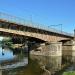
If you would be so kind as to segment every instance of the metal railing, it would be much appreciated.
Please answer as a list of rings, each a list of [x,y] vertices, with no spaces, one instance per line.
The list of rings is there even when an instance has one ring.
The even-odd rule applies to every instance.
[[[53,28],[51,28],[46,25],[37,24],[30,21],[25,20],[21,18],[14,16],[12,16],[8,14],[0,12],[0,18],[1,20],[5,20],[9,22],[15,23],[19,25],[22,25],[30,27],[39,29],[47,31],[56,33],[61,34],[68,36],[74,37],[73,36],[75,35],[68,33],[67,33],[63,31],[62,32],[59,30],[57,30]]]

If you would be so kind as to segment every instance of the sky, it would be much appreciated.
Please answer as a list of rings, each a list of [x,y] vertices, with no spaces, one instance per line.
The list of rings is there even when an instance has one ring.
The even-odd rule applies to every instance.
[[[23,18],[26,20],[28,20],[35,23],[41,24],[42,28],[43,26],[44,25],[50,27],[51,27],[61,30],[60,24],[62,24],[62,31],[69,32],[69,33],[73,33],[75,26],[75,0],[0,0],[0,12],[2,12],[12,15]],[[53,25],[55,26],[50,26]]]

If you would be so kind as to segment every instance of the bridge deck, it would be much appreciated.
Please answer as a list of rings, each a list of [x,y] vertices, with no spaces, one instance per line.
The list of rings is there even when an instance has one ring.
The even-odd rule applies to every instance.
[[[41,26],[43,25],[33,23],[29,21],[27,21],[18,17],[13,16],[3,13],[0,12],[0,21],[3,21],[16,24],[25,26],[38,29],[50,32],[56,33],[62,35],[69,36],[70,37],[74,37],[74,35],[69,33],[68,33],[58,30],[51,28],[50,28],[46,26]]]

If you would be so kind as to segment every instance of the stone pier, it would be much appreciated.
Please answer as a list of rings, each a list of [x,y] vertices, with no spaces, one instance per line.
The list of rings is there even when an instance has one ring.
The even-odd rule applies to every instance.
[[[65,42],[62,46],[62,55],[65,56],[75,56],[75,41],[73,40],[72,40]]]
[[[72,56],[75,57],[75,41],[73,41],[72,50]]]
[[[44,44],[46,43],[39,45],[41,46],[36,49],[31,51],[30,50],[30,54],[34,55],[38,55],[49,56],[62,56],[62,43],[60,42],[51,42],[47,44]]]

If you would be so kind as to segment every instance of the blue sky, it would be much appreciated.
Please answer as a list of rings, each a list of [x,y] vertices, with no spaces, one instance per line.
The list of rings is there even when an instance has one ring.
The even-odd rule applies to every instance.
[[[43,24],[47,26],[54,25],[62,24],[62,30],[70,33],[73,33],[73,31],[75,27],[75,0],[0,0],[0,11],[3,12],[13,15],[23,18],[27,20],[28,20],[32,21],[31,20],[36,23]],[[56,26],[54,27],[60,30],[60,26]]]

